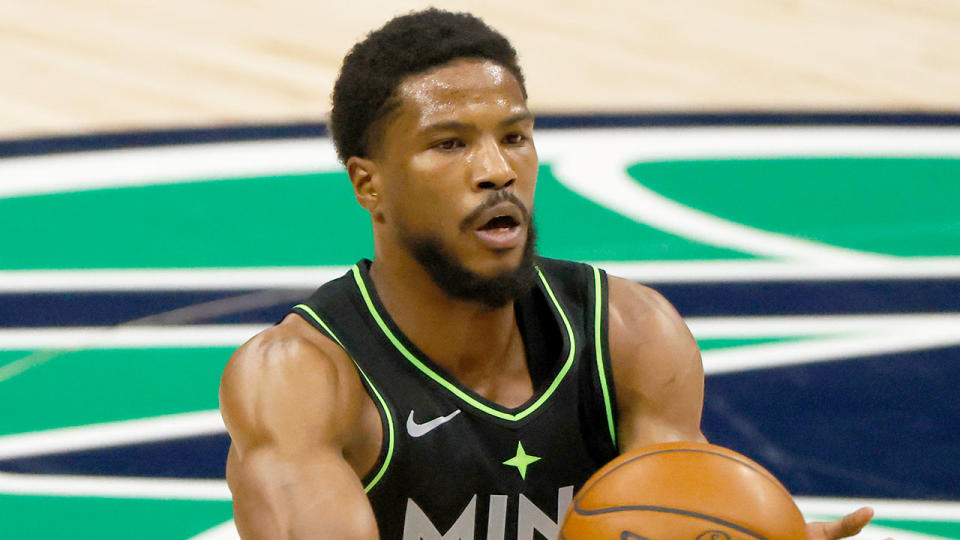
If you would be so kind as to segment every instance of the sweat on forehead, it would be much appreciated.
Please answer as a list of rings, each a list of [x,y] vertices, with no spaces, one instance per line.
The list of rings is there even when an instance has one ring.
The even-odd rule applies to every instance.
[[[368,143],[370,127],[396,105],[391,98],[403,80],[412,75],[424,73],[458,59],[485,59],[501,66],[514,76],[525,99],[526,95],[523,76],[518,64],[516,52],[505,37],[475,16],[465,13],[455,13],[431,8],[395,18],[354,46],[344,59],[333,93],[333,107],[331,113],[331,131],[339,157],[344,163],[351,156],[367,157],[369,153]]]
[[[387,143],[388,133],[391,141],[398,137],[405,138],[436,129],[475,128],[482,124],[495,123],[499,125],[533,117],[526,106],[526,99],[516,79],[503,67],[486,60],[467,59],[457,60],[423,74],[410,76],[401,83],[385,107],[386,112],[368,129],[366,144],[371,157],[377,157]]]
[[[478,58],[459,58],[421,73],[409,75],[402,80],[380,108],[379,114],[367,129],[363,142],[365,152],[372,157],[380,150],[388,125],[401,115],[407,116],[411,115],[417,118],[416,126],[420,127],[467,112],[478,107],[485,107],[492,103],[506,109],[511,105],[525,111],[526,96],[516,78],[503,66],[490,60]]]
[[[445,93],[457,95],[484,90],[493,86],[501,86],[509,79],[514,78],[504,66],[488,60],[475,58],[454,59],[454,60],[420,74],[411,75],[402,80],[395,90],[394,95],[403,100],[416,99],[421,95],[430,94],[437,95]]]
[[[396,102],[394,108],[403,105],[411,106],[425,113],[434,111],[438,112],[451,111],[456,107],[468,106],[472,103],[490,101],[495,101],[502,104],[513,103],[525,104],[525,99],[519,85],[507,69],[500,65],[487,60],[475,59],[458,59],[422,74],[409,76],[400,83],[390,100]]]

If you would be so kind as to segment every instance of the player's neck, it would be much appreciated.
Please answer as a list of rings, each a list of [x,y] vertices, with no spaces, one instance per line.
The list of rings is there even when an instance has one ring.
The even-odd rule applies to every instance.
[[[512,302],[500,308],[489,308],[481,303],[456,299],[441,289],[418,263],[394,257],[378,256],[371,269],[371,277],[381,301],[393,320],[405,335],[435,362],[467,384],[471,373],[480,378],[488,370],[495,372],[516,364],[518,360],[525,366],[522,344]]]

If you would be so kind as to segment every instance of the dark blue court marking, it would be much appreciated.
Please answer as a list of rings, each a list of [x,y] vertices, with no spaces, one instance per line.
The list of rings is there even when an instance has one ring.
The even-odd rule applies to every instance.
[[[956,278],[930,279],[842,280],[679,283],[654,283],[650,285],[670,300],[683,316],[801,315],[906,313],[917,312],[960,312],[960,279]]]
[[[712,376],[707,378],[703,428],[710,442],[735,449],[764,465],[796,495],[820,495],[881,498],[960,499],[960,346],[891,355]]]
[[[82,451],[42,455],[12,459],[0,460],[0,471],[18,473],[70,475],[118,476],[201,479],[213,479],[224,478],[226,458],[229,445],[229,437],[225,434],[218,434],[94,449]]]
[[[328,135],[328,128],[324,123],[305,122],[300,123],[172,129],[145,130],[15,139],[9,140],[0,140],[0,158],[7,157],[63,153],[188,144],[197,144],[323,137]]]
[[[916,126],[947,127],[960,125],[960,114],[954,112],[934,113],[865,111],[861,112],[760,111],[743,112],[663,113],[596,113],[576,115],[536,116],[536,128],[543,129],[641,127],[690,127],[713,126],[806,126],[829,125],[860,126]]]
[[[796,495],[960,500],[960,400],[957,395],[960,384],[960,347],[752,371],[707,377],[703,428],[712,443],[732,448],[763,464]],[[59,454],[40,455],[0,461],[1,471],[44,474],[80,474],[191,478],[223,478],[228,441],[225,434]]]
[[[834,125],[960,127],[960,112],[869,112],[754,111],[749,112],[655,113],[599,113],[556,115],[545,114],[536,116],[537,129],[564,129],[642,127],[753,126],[801,126]],[[227,126],[112,132],[79,135],[0,140],[0,158],[18,156],[183,144],[194,144],[321,137],[329,134],[327,125],[318,121],[280,124]]]
[[[0,294],[0,327],[46,327],[113,326],[179,309],[258,292],[249,290],[221,290],[217,291],[151,291]],[[195,324],[276,323],[295,303],[288,300],[271,305],[245,311],[233,311],[219,316],[168,322],[170,324]],[[305,290],[295,297],[307,298],[313,290]]]
[[[682,316],[808,315],[960,312],[960,278],[939,279],[918,279],[696,283],[657,283],[652,285],[675,305]],[[151,291],[0,294],[0,327],[111,326],[174,309],[257,292],[252,290],[202,291]],[[275,323],[297,302],[280,301],[273,305],[217,316],[170,323],[183,324]],[[299,297],[306,298],[312,291],[305,288]],[[290,289],[282,291],[290,299]]]

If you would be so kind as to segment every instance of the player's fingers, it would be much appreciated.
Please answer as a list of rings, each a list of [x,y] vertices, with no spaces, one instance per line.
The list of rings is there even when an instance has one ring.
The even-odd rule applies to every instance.
[[[869,507],[863,507],[852,513],[846,515],[841,520],[830,523],[826,527],[829,538],[844,538],[852,536],[858,533],[870,522],[874,515],[873,509]]]

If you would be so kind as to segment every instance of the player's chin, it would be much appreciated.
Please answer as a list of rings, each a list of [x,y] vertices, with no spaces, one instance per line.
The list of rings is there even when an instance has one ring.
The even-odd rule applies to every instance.
[[[514,272],[519,269],[523,261],[523,248],[512,248],[503,250],[483,250],[478,253],[473,254],[467,266],[476,275],[484,279],[494,278],[506,274]]]

